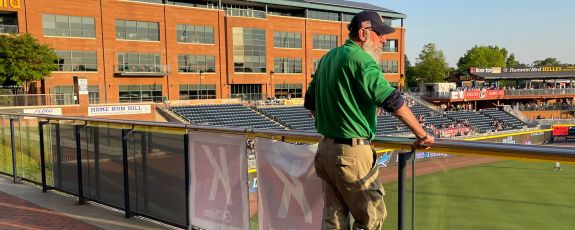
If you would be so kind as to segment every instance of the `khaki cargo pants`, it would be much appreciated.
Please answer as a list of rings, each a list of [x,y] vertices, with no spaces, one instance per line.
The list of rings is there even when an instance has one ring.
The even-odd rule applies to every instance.
[[[315,167],[317,175],[323,180],[324,206],[322,229],[349,229],[349,214],[350,212],[355,220],[353,225],[353,229],[381,229],[382,224],[387,215],[385,204],[383,199],[384,195],[384,191],[378,177],[379,171],[375,165],[376,157],[375,150],[369,145],[355,145],[337,144],[330,138],[324,137],[320,142],[315,158]]]

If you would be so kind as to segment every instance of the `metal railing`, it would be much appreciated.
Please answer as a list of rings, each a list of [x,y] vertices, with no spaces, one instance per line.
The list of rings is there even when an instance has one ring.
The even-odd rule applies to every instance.
[[[117,74],[124,75],[146,75],[163,76],[169,73],[169,66],[167,65],[144,64],[124,64],[122,65],[116,65],[114,66],[116,75]]]
[[[520,89],[508,90],[504,90],[504,93],[505,97],[508,96],[529,96],[550,95],[571,95],[575,94],[575,89],[571,88],[565,88],[563,89]]]
[[[0,114],[0,173],[12,176],[15,182],[21,179],[41,184],[44,192],[53,189],[77,196],[80,205],[89,200],[111,206],[123,210],[126,218],[137,215],[146,217],[176,226],[188,228],[194,225],[189,218],[190,180],[190,166],[188,161],[191,155],[189,133],[218,133],[222,135],[237,135],[245,139],[252,138],[263,138],[295,143],[317,143],[322,136],[314,133],[236,128],[214,127],[169,123],[44,115],[35,115],[7,114]],[[447,140],[437,140],[431,147],[433,152],[451,154],[537,160],[547,160],[567,162],[575,162],[575,149],[555,147]],[[406,229],[407,205],[407,179],[406,172],[409,159],[415,167],[413,138],[377,137],[373,142],[375,147],[398,151],[397,165],[398,187],[397,198],[398,212],[397,227],[401,230]],[[413,222],[415,212],[411,212],[411,217]]]
[[[266,17],[266,12],[264,11],[255,10],[251,9],[243,9],[227,8],[226,11],[226,16],[236,16],[241,17],[260,18],[265,19]]]
[[[78,104],[74,97],[73,93],[68,93],[66,94],[20,94],[0,95],[0,107],[21,106],[33,106],[56,105],[67,105]]]

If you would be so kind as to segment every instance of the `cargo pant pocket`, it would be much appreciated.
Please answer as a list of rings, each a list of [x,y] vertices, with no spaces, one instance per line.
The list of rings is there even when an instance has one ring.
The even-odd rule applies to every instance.
[[[335,160],[335,170],[340,179],[344,182],[348,184],[351,184],[357,182],[358,178],[358,171],[356,165],[357,161],[355,156],[337,156]]]

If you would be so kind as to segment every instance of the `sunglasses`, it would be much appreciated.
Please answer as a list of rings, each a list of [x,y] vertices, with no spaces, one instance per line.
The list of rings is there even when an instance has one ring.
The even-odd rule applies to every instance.
[[[374,30],[372,29],[374,28],[368,27],[364,27],[366,28],[362,28],[364,29],[373,31],[378,37],[382,37],[380,36],[384,35]]]

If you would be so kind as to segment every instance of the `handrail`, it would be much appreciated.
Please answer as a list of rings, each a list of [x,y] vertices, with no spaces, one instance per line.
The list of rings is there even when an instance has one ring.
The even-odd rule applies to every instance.
[[[78,191],[79,203],[82,204],[84,199],[82,188],[83,186],[81,170],[81,147],[80,128],[90,124],[90,122],[113,124],[122,124],[122,139],[124,187],[124,196],[129,197],[128,172],[128,163],[127,159],[128,143],[127,135],[132,131],[137,130],[136,126],[153,126],[149,131],[161,132],[166,131],[160,128],[175,128],[185,132],[186,141],[188,131],[215,132],[220,133],[243,134],[247,138],[260,137],[287,142],[306,142],[317,143],[322,136],[316,133],[303,132],[297,131],[269,130],[245,128],[218,127],[189,124],[143,121],[123,120],[100,118],[79,117],[15,113],[0,113],[0,116],[10,119],[11,138],[15,138],[14,129],[14,121],[20,118],[33,117],[44,119],[39,121],[41,131],[43,125],[59,120],[70,121],[74,124],[76,145],[76,159],[78,167]],[[534,160],[549,160],[567,162],[575,162],[575,149],[561,147],[497,143],[438,139],[435,143],[427,146],[432,148],[426,151],[463,155],[471,155],[493,157],[514,158]],[[399,150],[398,155],[398,230],[405,230],[406,204],[406,171],[407,161],[411,158],[414,165],[414,157],[413,138],[395,137],[376,137],[373,141],[374,146],[394,150]],[[126,218],[133,214],[130,208],[129,201],[125,199],[124,210]],[[14,143],[12,140],[12,159],[16,159]],[[189,188],[189,182],[186,178],[185,187]],[[41,173],[44,178],[46,173],[43,168]],[[43,179],[42,186],[46,189],[46,183]],[[188,143],[184,140],[184,148],[188,147]],[[15,160],[13,160],[13,169],[16,170]],[[14,180],[18,174],[13,170]],[[189,175],[189,168],[186,168],[186,175]],[[412,211],[412,221],[416,217]],[[44,135],[40,132],[40,138],[43,139]],[[130,130],[124,127],[131,125]],[[189,154],[189,150],[185,150],[185,154]],[[189,218],[186,222],[189,228]]]
[[[430,151],[450,154],[483,156],[538,160],[556,160],[568,162],[575,162],[575,148],[570,148],[514,144],[493,143],[438,139],[435,143],[428,146],[431,147]],[[220,127],[191,124],[187,124],[164,122],[138,121],[100,118],[75,117],[35,114],[7,113],[0,113],[0,115],[7,116],[22,116],[61,120],[69,120],[110,123],[131,125],[152,126],[171,128],[179,128],[188,130],[242,134],[247,135],[294,142],[311,142],[316,143],[321,139],[321,135],[317,133],[304,132],[298,131],[254,129],[250,128]],[[414,140],[413,138],[397,137],[376,137],[372,142],[375,147],[384,147],[388,149],[410,151]]]

